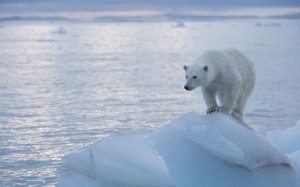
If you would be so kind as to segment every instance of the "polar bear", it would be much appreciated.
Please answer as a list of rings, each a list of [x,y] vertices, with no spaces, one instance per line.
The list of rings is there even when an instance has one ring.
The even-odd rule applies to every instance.
[[[255,68],[253,63],[243,54],[239,51],[234,49],[228,49],[223,51],[215,50],[210,50],[206,51],[196,60],[190,66],[184,65],[183,68],[185,70],[186,82],[184,88],[189,91],[193,90],[198,87],[201,87],[202,93],[207,106],[207,113],[209,114],[216,111],[231,114],[238,119],[242,119],[245,106],[247,100],[255,85]],[[218,97],[220,106],[217,103],[216,97]]]

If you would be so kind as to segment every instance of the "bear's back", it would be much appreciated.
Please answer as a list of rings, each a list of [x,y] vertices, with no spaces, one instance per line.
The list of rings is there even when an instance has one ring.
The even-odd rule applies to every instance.
[[[242,78],[242,79],[247,80],[254,81],[255,79],[255,68],[253,62],[246,56],[241,52],[239,50],[233,49],[226,49],[224,51],[230,59],[229,60],[237,70]]]

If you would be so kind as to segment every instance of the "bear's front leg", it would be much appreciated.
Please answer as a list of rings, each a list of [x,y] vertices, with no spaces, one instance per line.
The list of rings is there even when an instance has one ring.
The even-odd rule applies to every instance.
[[[218,106],[216,100],[216,92],[215,90],[203,87],[202,88],[202,92],[205,102],[207,106],[207,114],[209,114],[216,111],[216,109]]]

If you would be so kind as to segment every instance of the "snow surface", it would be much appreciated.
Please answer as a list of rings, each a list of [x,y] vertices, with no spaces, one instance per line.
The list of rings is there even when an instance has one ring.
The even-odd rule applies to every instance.
[[[78,152],[65,156],[58,172],[59,181],[58,186],[110,186],[114,187],[123,186],[162,186],[193,187],[197,186],[216,187],[254,186],[293,187],[300,186],[299,172],[300,160],[300,143],[294,142],[293,153],[287,157],[285,153],[275,147],[255,132],[247,128],[242,124],[230,116],[218,113],[203,116],[192,112],[179,117],[169,124],[149,134],[128,134],[118,135],[106,138]],[[297,137],[300,137],[299,123],[294,128],[298,131]],[[290,139],[285,139],[285,145],[289,145]]]
[[[289,128],[285,130],[272,130],[266,133],[266,139],[274,145],[279,149],[285,152],[288,156],[292,164],[299,174],[300,174],[300,120],[299,120],[294,127]]]

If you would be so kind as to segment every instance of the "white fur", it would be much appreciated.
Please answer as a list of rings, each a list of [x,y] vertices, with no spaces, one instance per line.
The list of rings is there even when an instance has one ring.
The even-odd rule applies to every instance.
[[[230,49],[222,51],[212,50],[204,52],[191,66],[184,66],[186,81],[185,89],[192,90],[198,87],[202,87],[202,91],[207,107],[207,113],[218,111],[230,114],[237,118],[242,119],[246,102],[255,85],[255,69],[253,63],[243,54],[239,50]],[[217,104],[217,96],[220,102],[220,105]]]

